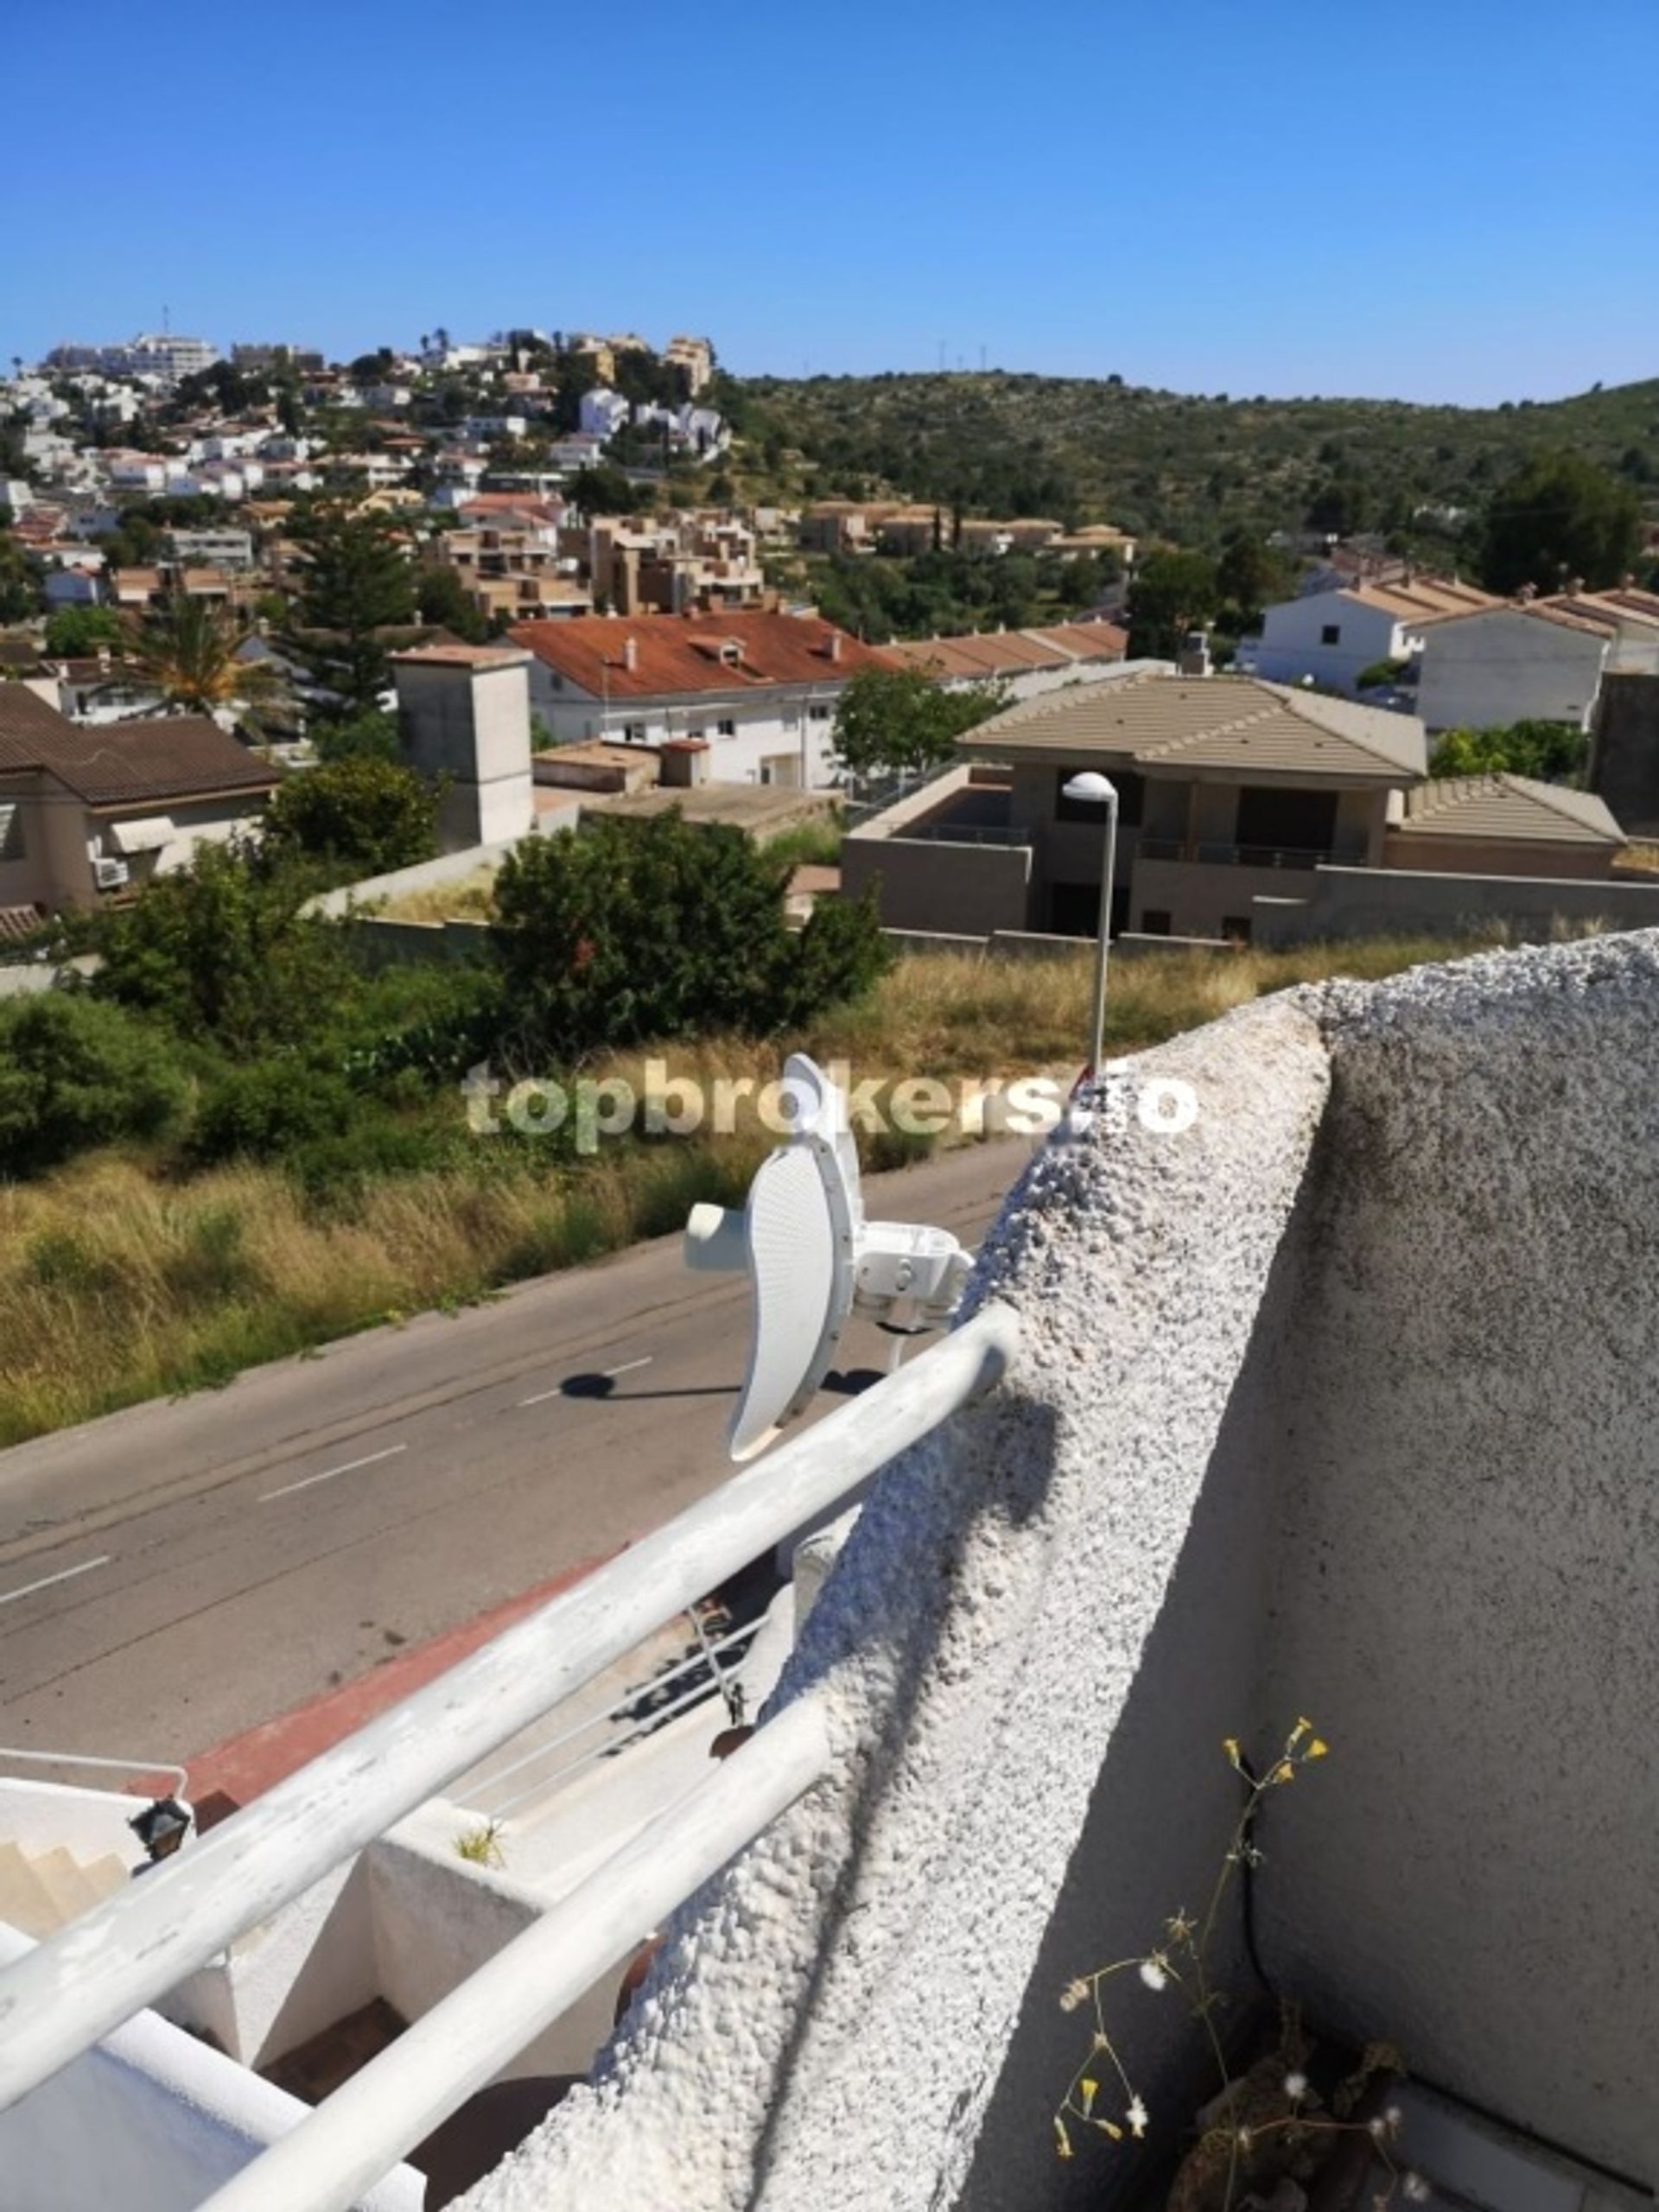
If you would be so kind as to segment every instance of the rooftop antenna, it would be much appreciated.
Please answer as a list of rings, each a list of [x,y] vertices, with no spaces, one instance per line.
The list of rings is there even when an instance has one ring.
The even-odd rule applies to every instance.
[[[845,1096],[809,1057],[792,1053],[785,1062],[781,1095],[792,1132],[757,1170],[743,1211],[701,1204],[690,1211],[684,1235],[685,1262],[695,1269],[748,1272],[753,1332],[744,1385],[728,1432],[729,1456],[741,1462],[761,1452],[808,1404],[829,1370],[849,1319],[856,1308],[899,1339],[942,1326],[954,1315],[967,1282],[971,1259],[950,1231],[919,1224],[868,1221],[864,1217],[857,1154],[848,1126]]]

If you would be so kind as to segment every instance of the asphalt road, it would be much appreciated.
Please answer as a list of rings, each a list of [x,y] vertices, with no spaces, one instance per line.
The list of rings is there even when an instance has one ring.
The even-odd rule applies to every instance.
[[[430,1315],[249,1373],[222,1390],[149,1404],[0,1453],[0,1745],[183,1760],[365,1673],[387,1657],[638,1538],[717,1484],[728,1471],[722,1439],[747,1356],[747,1289],[742,1279],[690,1274],[674,1237],[527,1285],[453,1317]],[[867,1184],[872,1216],[938,1222],[974,1243],[1025,1160],[1027,1147],[1004,1141]],[[814,1414],[838,1404],[860,1370],[885,1370],[888,1339],[856,1323],[842,1345],[842,1392],[820,1394]]]

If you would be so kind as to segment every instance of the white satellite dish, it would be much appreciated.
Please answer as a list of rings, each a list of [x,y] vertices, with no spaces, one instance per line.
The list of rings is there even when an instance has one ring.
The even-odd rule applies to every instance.
[[[692,1208],[685,1230],[684,1257],[694,1268],[748,1271],[753,1298],[751,1352],[744,1385],[728,1435],[731,1457],[741,1462],[763,1449],[812,1398],[835,1358],[844,1325],[855,1306],[898,1335],[918,1333],[948,1321],[959,1302],[972,1262],[950,1233],[925,1225],[865,1221],[856,1154],[841,1092],[806,1055],[794,1054],[785,1063],[783,1087],[793,1129],[756,1173],[742,1213],[707,1204]]]

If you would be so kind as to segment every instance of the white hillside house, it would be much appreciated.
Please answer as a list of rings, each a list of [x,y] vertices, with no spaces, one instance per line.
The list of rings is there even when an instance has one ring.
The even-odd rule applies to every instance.
[[[1266,610],[1262,635],[1253,652],[1252,672],[1268,681],[1294,683],[1308,679],[1354,693],[1362,673],[1382,660],[1411,660],[1422,647],[1428,626],[1441,618],[1498,604],[1486,594],[1458,583],[1429,579],[1385,586],[1366,583],[1325,591],[1280,603]]]

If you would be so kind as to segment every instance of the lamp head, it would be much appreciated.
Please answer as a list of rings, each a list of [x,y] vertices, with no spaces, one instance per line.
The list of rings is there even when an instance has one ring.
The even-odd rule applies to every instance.
[[[1063,795],[1070,800],[1089,804],[1109,804],[1118,797],[1115,787],[1104,775],[1094,771],[1083,771],[1071,778],[1063,787]]]

